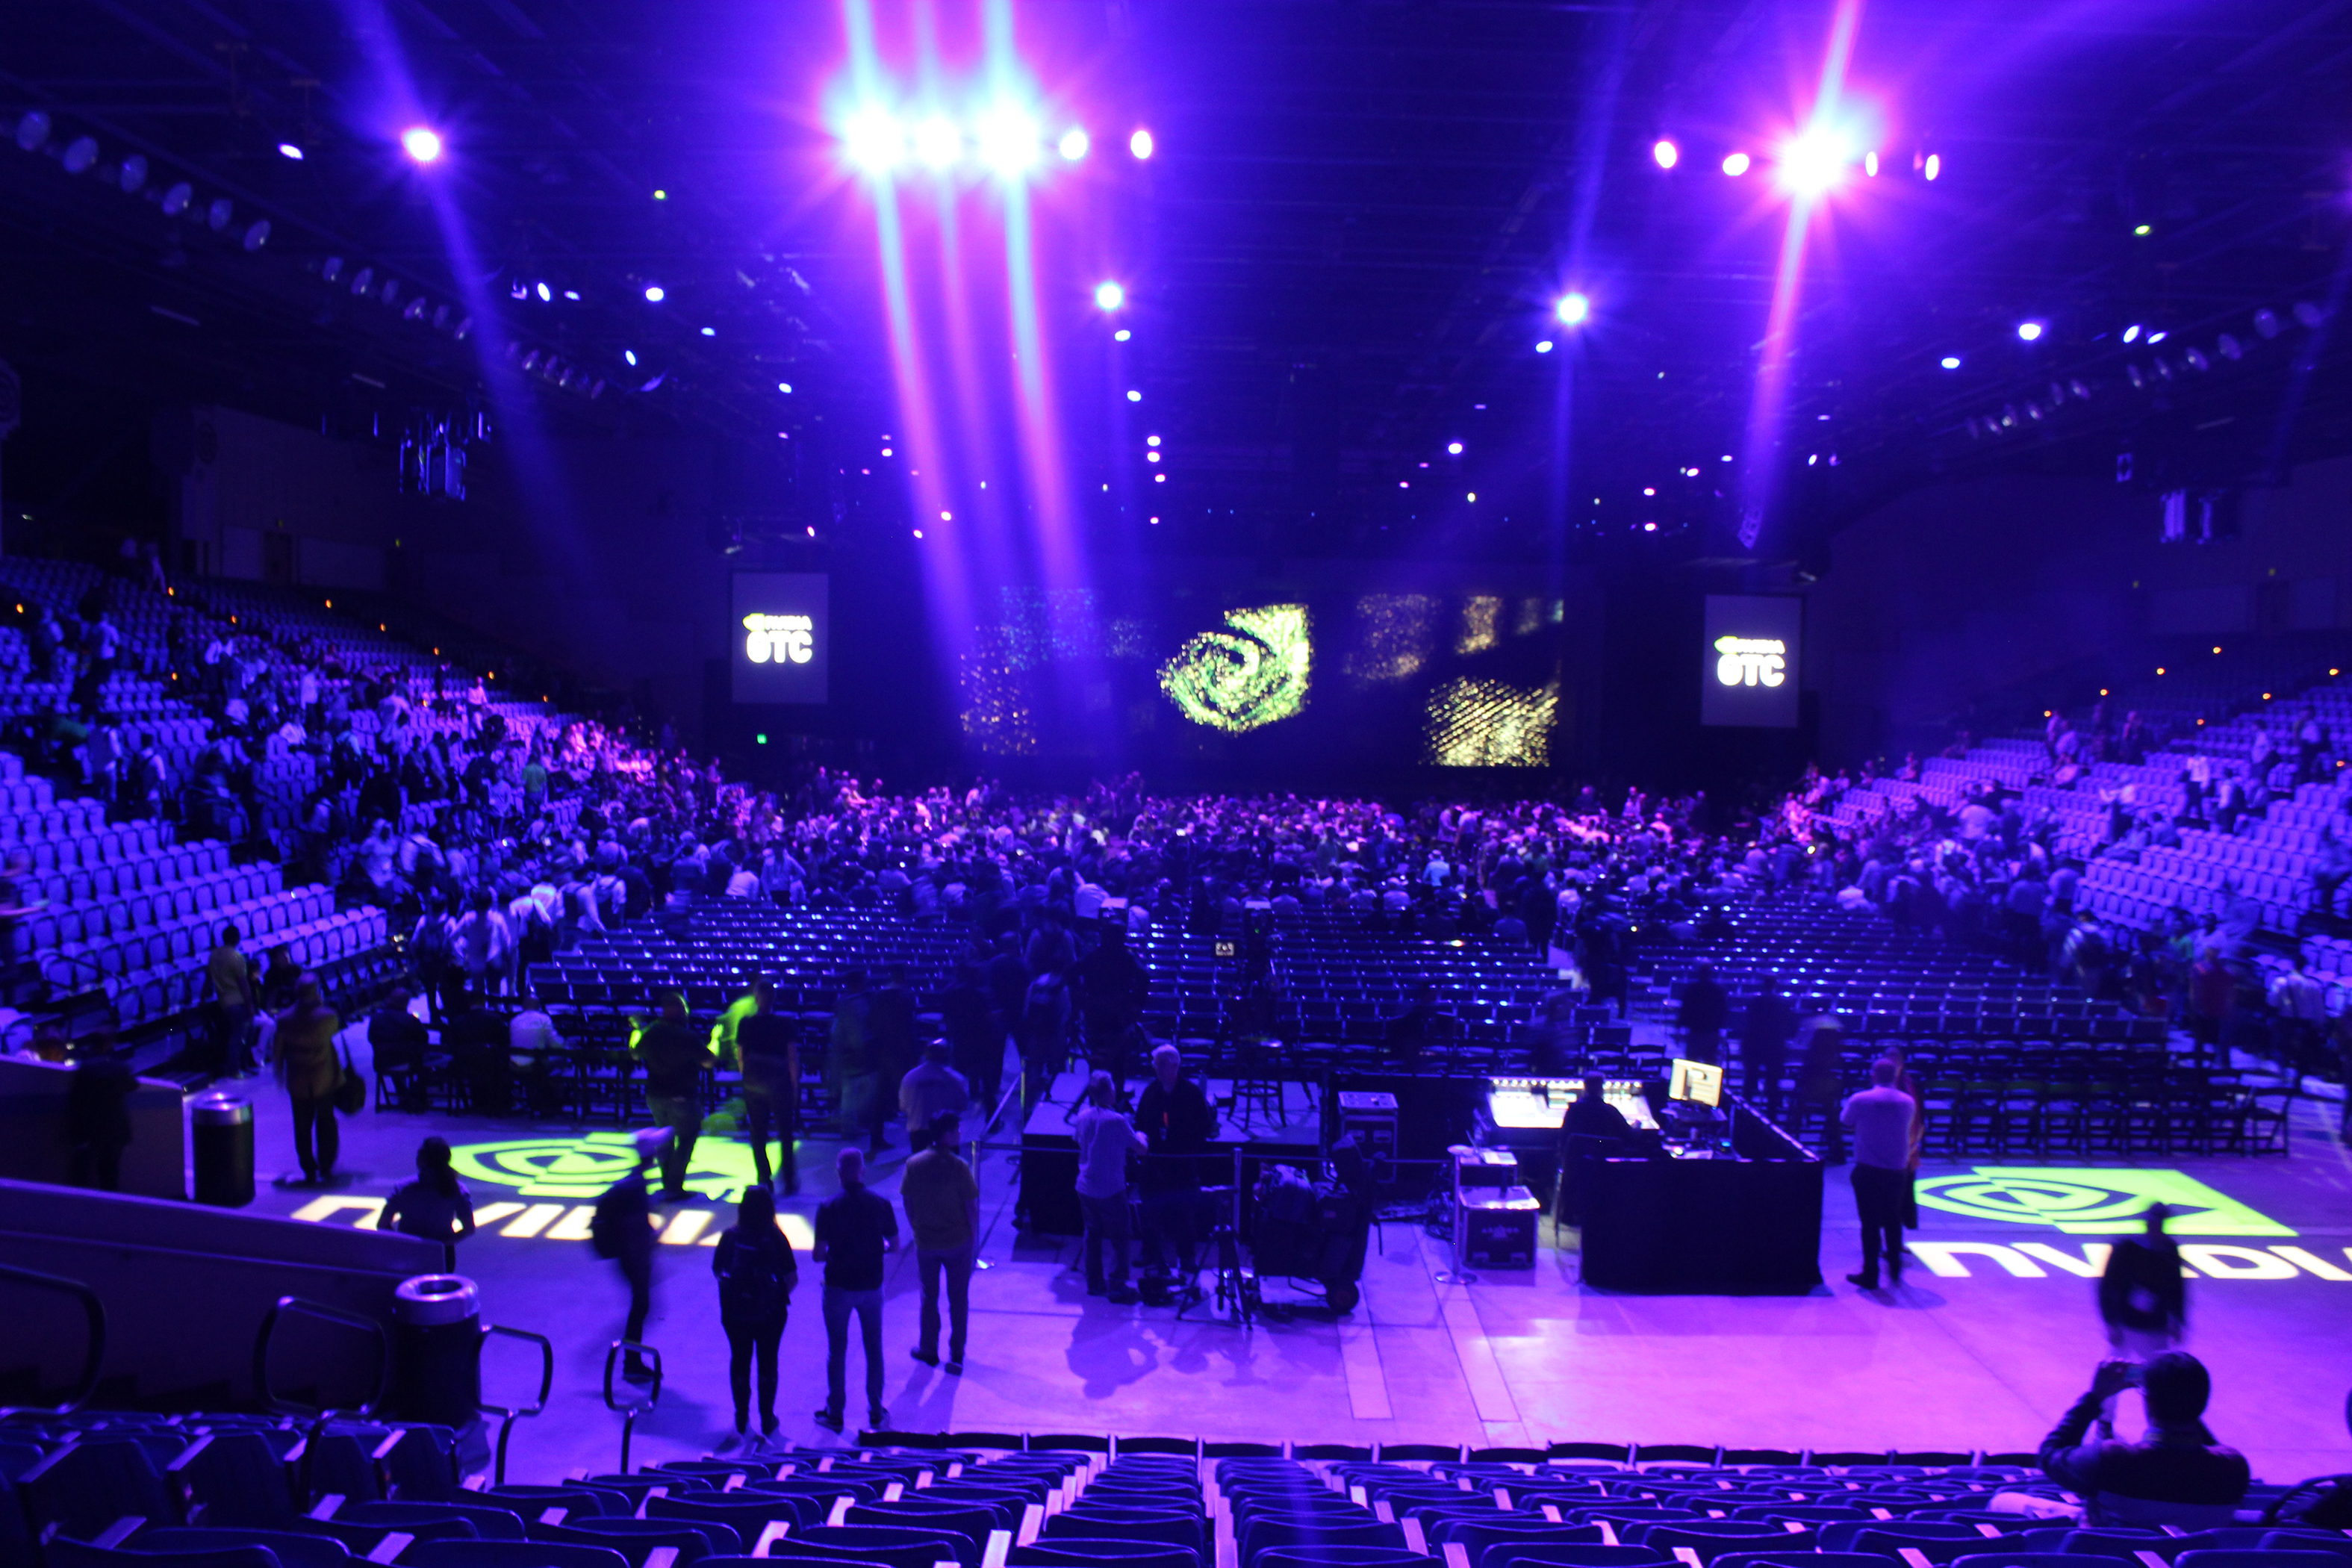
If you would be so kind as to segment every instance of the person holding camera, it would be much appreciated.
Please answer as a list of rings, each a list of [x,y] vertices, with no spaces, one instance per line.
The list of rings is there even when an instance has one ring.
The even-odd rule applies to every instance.
[[[1080,1152],[1076,1188],[1085,1218],[1082,1259],[1088,1295],[1103,1295],[1115,1304],[1133,1303],[1139,1297],[1129,1282],[1130,1226],[1128,1194],[1128,1155],[1143,1151],[1148,1144],[1128,1116],[1118,1109],[1116,1082],[1108,1071],[1097,1070],[1090,1074],[1087,1106],[1072,1120]]]
[[[2046,1476],[2084,1499],[2088,1524],[2176,1525],[2188,1531],[2230,1525],[2247,1489],[2251,1474],[2244,1456],[2217,1441],[2201,1418],[2210,1395],[2210,1377],[2201,1363],[2185,1352],[2167,1351],[2144,1363],[2108,1361],[2100,1364],[2088,1390],[2071,1406],[2040,1446],[2040,1463]],[[2149,1421],[2148,1432],[2137,1443],[2088,1435],[2111,1400],[2133,1385],[2140,1388]]]

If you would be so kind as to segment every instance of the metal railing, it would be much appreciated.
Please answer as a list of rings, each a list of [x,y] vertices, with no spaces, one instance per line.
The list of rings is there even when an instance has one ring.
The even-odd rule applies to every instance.
[[[61,1415],[72,1413],[86,1404],[97,1389],[107,1350],[107,1318],[102,1300],[96,1291],[83,1282],[14,1266],[0,1265],[0,1279],[74,1297],[82,1306],[88,1329],[84,1364],[68,1398],[50,1407],[21,1406],[16,1408]]]
[[[656,1348],[633,1341],[613,1341],[605,1361],[603,1393],[606,1406],[624,1417],[618,1473],[627,1474],[634,1427],[638,1417],[656,1406],[663,1382],[662,1359]],[[635,1363],[650,1362],[651,1374],[642,1400],[625,1405],[615,1399],[615,1372],[625,1352]]]
[[[483,1328],[485,1337],[496,1335],[518,1339],[539,1346],[541,1358],[541,1384],[535,1401],[526,1405],[509,1406],[483,1403],[477,1407],[485,1413],[500,1417],[495,1453],[495,1484],[505,1485],[509,1443],[512,1428],[519,1419],[537,1416],[544,1410],[549,1399],[555,1373],[555,1355],[551,1340],[536,1332],[494,1324]]]

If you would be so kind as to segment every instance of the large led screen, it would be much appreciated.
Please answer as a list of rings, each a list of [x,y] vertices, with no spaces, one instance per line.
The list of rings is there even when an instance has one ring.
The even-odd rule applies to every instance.
[[[822,704],[827,702],[830,636],[828,576],[822,574],[740,573],[732,579],[732,613],[729,629],[733,700],[741,704]]]

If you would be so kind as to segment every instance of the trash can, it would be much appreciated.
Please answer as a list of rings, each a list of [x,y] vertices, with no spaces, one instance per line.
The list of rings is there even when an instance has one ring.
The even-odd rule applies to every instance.
[[[480,1386],[479,1358],[483,1336],[476,1285],[468,1279],[446,1273],[412,1277],[396,1287],[392,1411],[398,1418],[462,1428],[477,1418]]]
[[[197,1096],[190,1104],[194,1197],[199,1204],[234,1207],[248,1205],[255,1195],[255,1131],[252,1102],[216,1091]]]

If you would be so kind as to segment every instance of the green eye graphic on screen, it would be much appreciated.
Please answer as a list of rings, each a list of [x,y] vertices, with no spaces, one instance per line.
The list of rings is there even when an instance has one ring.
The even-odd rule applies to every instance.
[[[1197,633],[1160,669],[1160,689],[1191,721],[1231,734],[1245,732],[1297,715],[1305,706],[1310,674],[1311,650],[1307,611],[1305,605],[1288,605],[1225,612],[1226,631]]]

